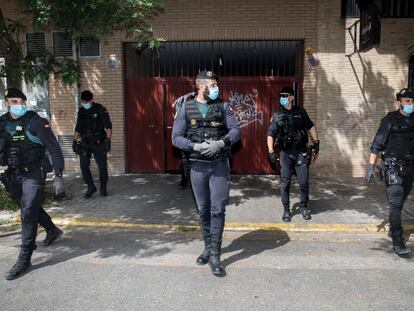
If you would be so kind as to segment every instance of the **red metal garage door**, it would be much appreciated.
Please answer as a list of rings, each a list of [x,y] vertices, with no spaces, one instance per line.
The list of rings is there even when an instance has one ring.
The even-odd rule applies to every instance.
[[[271,116],[278,108],[278,95],[281,87],[286,86],[292,86],[297,80],[299,88],[298,93],[301,94],[301,87],[302,83],[294,78],[285,77],[281,78],[222,78],[219,80],[220,94],[221,98],[228,102],[231,106],[242,128],[242,141],[233,147],[232,171],[235,173],[267,173],[272,172],[274,168],[270,166],[267,156],[267,130]],[[171,146],[171,132],[173,121],[174,109],[172,105],[176,98],[194,90],[193,81],[189,79],[170,79],[165,81],[166,85],[165,89],[167,102],[167,116],[166,120],[167,124],[166,159],[166,171],[175,171],[179,169],[179,160],[182,154]],[[300,105],[302,96],[298,96]]]

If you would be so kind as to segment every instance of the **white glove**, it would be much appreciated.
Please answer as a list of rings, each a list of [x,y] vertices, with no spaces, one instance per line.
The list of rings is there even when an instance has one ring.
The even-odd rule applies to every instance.
[[[55,196],[55,197],[60,196],[64,196],[65,192],[65,189],[63,179],[62,177],[57,177],[57,175],[54,179],[53,184],[53,192]]]
[[[208,148],[209,144],[206,142],[202,142],[204,143],[195,143],[193,149],[194,151],[201,152]]]
[[[209,140],[208,142],[207,140],[208,146],[205,150],[201,152],[202,154],[203,155],[207,155],[205,156],[211,157],[221,150],[225,145],[225,142],[222,140],[214,141],[216,140]]]

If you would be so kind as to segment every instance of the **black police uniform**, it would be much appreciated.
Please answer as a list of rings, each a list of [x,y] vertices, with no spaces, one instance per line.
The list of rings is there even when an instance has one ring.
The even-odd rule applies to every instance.
[[[404,202],[410,191],[414,180],[414,113],[409,116],[405,116],[398,110],[387,114],[381,121],[380,126],[378,130],[371,146],[371,153],[377,154],[383,150],[384,167],[383,171],[390,210],[389,218],[390,228],[390,233],[392,237],[401,237],[403,233],[401,222],[401,214]]]
[[[274,138],[277,147],[280,151],[281,183],[280,187],[281,193],[281,198],[285,211],[290,211],[290,198],[289,198],[292,169],[294,168],[296,172],[300,187],[300,209],[305,219],[310,219],[310,212],[307,208],[307,204],[309,200],[309,168],[307,148],[308,138],[308,131],[315,125],[310,119],[305,109],[301,107],[293,106],[291,110],[288,110],[283,107],[273,115],[268,131],[268,135]]]
[[[43,201],[43,196],[46,173],[53,169],[46,155],[46,149],[50,154],[56,176],[61,176],[64,168],[64,160],[61,149],[46,119],[42,118],[34,112],[28,111],[22,116],[14,120],[8,112],[0,117],[0,138],[5,143],[2,152],[2,161],[1,165],[7,166],[6,174],[7,185],[8,189],[19,202],[21,211],[22,235],[21,253],[19,260],[23,257],[26,264],[30,265],[30,258],[33,251],[36,247],[37,228],[39,224],[46,229],[46,232],[55,234],[54,239],[63,233],[55,226],[50,217],[42,207]],[[15,278],[12,274],[8,279]]]
[[[88,191],[96,189],[93,180],[90,168],[90,161],[92,154],[93,154],[99,170],[99,177],[101,185],[101,194],[106,194],[106,185],[108,180],[107,157],[106,133],[104,129],[112,129],[112,125],[108,111],[105,107],[98,103],[93,103],[91,109],[79,108],[78,115],[75,131],[79,133],[81,137],[80,164],[81,171],[85,182],[88,186]]]

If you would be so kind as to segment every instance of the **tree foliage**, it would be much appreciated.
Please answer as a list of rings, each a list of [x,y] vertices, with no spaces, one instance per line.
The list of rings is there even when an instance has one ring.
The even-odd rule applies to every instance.
[[[23,13],[26,18],[30,17],[33,23],[34,29],[53,29],[67,32],[77,44],[81,37],[92,37],[99,39],[112,34],[114,30],[124,31],[136,41],[137,47],[148,46],[152,48],[157,48],[162,39],[154,37],[150,23],[150,19],[162,11],[163,0],[73,0],[69,1],[63,0],[15,0],[23,9]],[[7,78],[9,86],[19,87],[22,79],[28,82],[45,82],[52,73],[66,84],[79,83],[79,77],[80,69],[79,62],[71,58],[55,58],[51,52],[46,51],[40,55],[25,55],[23,48],[25,44],[22,40],[26,31],[21,18],[11,20],[4,17],[0,7],[0,47],[5,55],[6,65],[0,67],[0,75]]]

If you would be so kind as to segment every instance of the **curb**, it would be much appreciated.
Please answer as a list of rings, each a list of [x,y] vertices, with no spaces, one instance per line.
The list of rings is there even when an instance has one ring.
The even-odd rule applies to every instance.
[[[334,223],[325,224],[317,223],[292,224],[280,223],[244,223],[228,222],[225,226],[224,230],[228,232],[235,231],[256,231],[260,230],[267,231],[304,232],[316,233],[320,232],[341,233],[371,233],[388,232],[388,228],[382,223],[375,224],[375,223],[348,224]],[[174,230],[186,232],[196,231],[200,228],[197,222],[182,224],[149,224],[121,221],[118,219],[100,219],[69,217],[52,217],[54,223],[62,226],[89,227],[143,229]],[[414,230],[414,219],[403,223],[405,230]],[[10,225],[15,225],[20,224],[20,218],[16,215]]]

